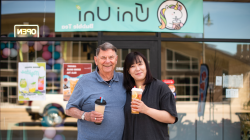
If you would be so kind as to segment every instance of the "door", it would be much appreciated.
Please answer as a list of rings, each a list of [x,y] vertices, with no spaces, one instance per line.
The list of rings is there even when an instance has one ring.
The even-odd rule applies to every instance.
[[[123,66],[124,61],[127,54],[131,52],[137,51],[143,54],[147,59],[149,63],[150,69],[154,78],[160,79],[161,65],[160,64],[160,55],[158,55],[159,50],[158,52],[157,42],[155,41],[110,41],[106,40],[108,41],[102,41],[102,43],[107,42],[109,42],[115,46],[118,50],[118,61],[116,69],[116,71],[122,72]]]

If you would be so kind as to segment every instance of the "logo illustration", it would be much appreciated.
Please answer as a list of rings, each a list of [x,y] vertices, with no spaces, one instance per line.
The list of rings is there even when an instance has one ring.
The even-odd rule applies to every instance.
[[[185,7],[181,2],[177,1],[165,1],[159,6],[157,15],[158,17],[158,19],[161,25],[158,27],[161,29],[167,28],[168,29],[175,30],[179,30],[185,25],[188,16],[187,11]]]

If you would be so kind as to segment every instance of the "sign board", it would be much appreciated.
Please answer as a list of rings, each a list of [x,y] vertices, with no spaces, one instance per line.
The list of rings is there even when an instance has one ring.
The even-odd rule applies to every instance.
[[[46,63],[42,63],[24,62],[19,62],[18,67],[18,100],[21,101],[43,100],[47,99],[46,98]]]
[[[78,81],[83,75],[84,74],[92,72],[92,63],[64,63],[63,66],[63,96],[64,101],[68,101],[74,90],[74,88]]]
[[[216,76],[216,86],[222,86],[222,76]]]
[[[69,32],[102,31],[129,32],[160,32],[199,33],[203,33],[203,0],[166,0],[168,1],[160,0],[55,0],[55,32]]]
[[[163,82],[169,85],[170,84],[174,84],[174,80],[170,79],[166,79],[162,80]]]
[[[32,37],[34,36],[39,37],[39,26],[37,25],[14,25],[14,37]]]
[[[223,88],[228,88],[226,87],[235,88],[243,88],[243,74],[239,75],[227,75],[223,74]]]
[[[239,93],[238,89],[226,89],[226,98],[238,98],[239,97]]]

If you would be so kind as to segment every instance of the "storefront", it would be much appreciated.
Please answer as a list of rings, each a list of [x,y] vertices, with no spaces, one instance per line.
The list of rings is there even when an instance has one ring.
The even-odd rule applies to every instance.
[[[66,116],[64,108],[67,101],[63,101],[63,63],[87,63],[92,64],[92,72],[96,69],[94,58],[98,45],[108,41],[118,48],[118,62],[115,70],[122,73],[125,56],[130,52],[138,51],[145,55],[150,65],[151,70],[154,77],[161,80],[172,80],[175,88],[177,109],[179,120],[176,124],[169,125],[170,140],[186,139],[191,140],[204,140],[209,139],[222,140],[226,139],[233,140],[248,139],[250,131],[249,117],[250,95],[250,50],[250,28],[248,24],[250,20],[249,0],[219,1],[203,1],[201,10],[203,10],[202,17],[196,21],[198,31],[201,27],[202,32],[192,33],[179,30],[163,31],[149,31],[145,30],[123,31],[116,24],[110,26],[102,25],[108,30],[86,31],[65,31],[67,27],[58,29],[57,8],[57,0],[44,1],[40,0],[28,1],[7,1],[1,1],[1,45],[0,90],[1,112],[0,110],[1,128],[0,137],[8,140],[20,138],[27,139],[43,139],[48,134],[47,128],[54,132],[50,139],[77,139],[76,119]],[[19,100],[19,83],[18,78],[19,62],[46,62],[46,100],[38,101],[29,101]],[[201,64],[206,64],[209,70],[206,94],[201,93]],[[39,35],[39,39],[35,34],[30,37],[14,37],[16,28],[21,29],[14,25],[22,25],[27,27],[22,33],[32,32]],[[77,7],[79,19],[83,21],[85,12]],[[120,14],[120,24],[124,19],[122,15],[122,8],[115,8]],[[203,110],[199,110],[201,98],[205,100]],[[40,28],[27,28],[36,24]],[[127,14],[124,20],[131,20]],[[92,15],[88,13],[88,18],[92,19]],[[143,12],[147,12],[145,6]],[[102,19],[106,16],[101,14]]]

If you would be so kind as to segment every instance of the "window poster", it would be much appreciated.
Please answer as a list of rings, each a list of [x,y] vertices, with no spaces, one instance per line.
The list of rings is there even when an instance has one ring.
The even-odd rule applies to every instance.
[[[68,101],[70,97],[73,92],[76,85],[79,79],[85,74],[92,72],[92,63],[64,63],[63,66],[63,99],[64,101]]]
[[[26,101],[41,100],[45,100],[46,98],[46,63],[25,62],[19,62],[18,67],[18,100],[21,101]]]

